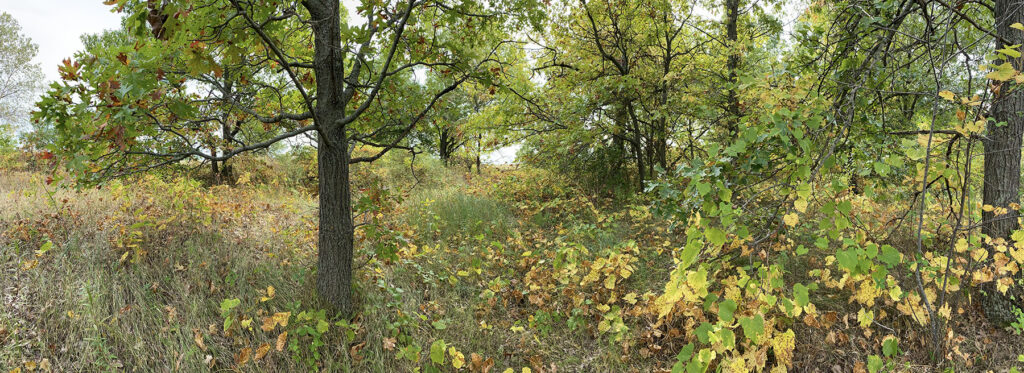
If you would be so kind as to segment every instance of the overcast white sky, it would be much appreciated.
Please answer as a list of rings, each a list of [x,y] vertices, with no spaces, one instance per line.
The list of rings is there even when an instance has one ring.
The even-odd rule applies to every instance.
[[[23,33],[32,39],[39,47],[39,51],[34,62],[38,62],[48,80],[56,80],[58,76],[57,67],[64,58],[70,57],[77,51],[83,48],[79,36],[86,33],[97,33],[107,29],[119,28],[121,15],[111,12],[112,7],[103,5],[102,0],[0,0],[0,12],[7,12],[15,18],[22,28]]]

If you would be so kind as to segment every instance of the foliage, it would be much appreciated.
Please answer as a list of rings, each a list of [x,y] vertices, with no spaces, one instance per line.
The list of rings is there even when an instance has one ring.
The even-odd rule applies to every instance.
[[[26,119],[32,96],[36,94],[43,76],[38,63],[32,62],[38,51],[38,47],[30,38],[23,34],[20,26],[12,16],[5,12],[0,12],[0,39],[5,40],[0,46],[0,88],[0,126],[21,125]],[[7,128],[4,132],[12,130]]]
[[[368,23],[340,22],[332,48],[323,49],[319,19],[334,19],[336,2],[260,3],[239,1],[196,8],[188,2],[112,1],[126,14],[125,29],[86,39],[86,51],[63,64],[63,78],[41,100],[37,133],[22,154],[71,168],[40,173],[5,170],[0,185],[0,265],[0,288],[13,289],[0,313],[0,364],[56,364],[62,370],[157,369],[174,360],[185,369],[474,372],[637,371],[671,372],[824,370],[870,372],[928,369],[1014,371],[1021,355],[1024,235],[1018,224],[1020,143],[1024,126],[1019,114],[1024,10],[1002,11],[1007,4],[844,0],[811,3],[596,0],[537,4],[531,1],[363,3],[353,11]],[[523,145],[518,166],[463,168],[444,166],[511,142]],[[210,186],[188,169],[230,159],[237,180]],[[84,340],[61,355],[50,346],[66,339]],[[92,182],[138,171],[142,174],[94,187]],[[307,135],[307,141],[283,147],[279,140]],[[782,20],[793,7],[800,11],[786,29]],[[330,283],[337,261],[346,272]]]

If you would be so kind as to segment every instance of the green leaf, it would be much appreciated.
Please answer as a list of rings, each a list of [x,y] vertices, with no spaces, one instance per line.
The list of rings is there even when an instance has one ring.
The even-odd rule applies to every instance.
[[[706,183],[701,182],[697,183],[696,188],[700,196],[702,197],[706,195],[710,192],[711,188],[711,185],[707,183]]]
[[[718,315],[719,319],[727,323],[733,322],[734,318],[734,313],[737,307],[737,305],[735,301],[727,299],[719,303],[718,308]]]
[[[809,303],[809,293],[807,287],[802,284],[798,283],[793,286],[794,292],[794,297],[796,302],[798,306],[803,307],[807,306]]]
[[[224,299],[220,304],[220,308],[222,315],[225,315],[240,304],[240,299],[236,298],[231,299]]]
[[[740,318],[739,322],[743,329],[745,337],[755,343],[758,343],[759,337],[765,332],[764,327],[764,320],[762,315],[758,314],[752,317]]]
[[[855,249],[850,249],[837,252],[836,257],[840,267],[845,269],[851,272],[855,271],[856,268],[859,261],[857,253]]]
[[[712,325],[706,322],[702,322],[694,331],[697,336],[699,342],[704,343],[708,343],[710,339],[710,335],[712,331],[713,327]]]
[[[429,357],[434,364],[441,365],[444,363],[445,357],[445,351],[447,347],[446,342],[442,339],[438,339],[431,344]]]
[[[894,266],[900,262],[900,253],[896,249],[889,245],[883,245],[881,248],[881,253],[879,259],[884,263],[890,267]]]
[[[725,348],[730,349],[735,346],[735,333],[730,329],[723,329],[719,332],[719,336],[722,340],[722,344]]]
[[[329,328],[329,324],[325,321],[323,320],[319,320],[317,325],[316,327],[316,331],[321,334],[325,333],[328,329]]]
[[[895,357],[898,353],[898,340],[894,337],[884,339],[882,348],[883,350],[883,354],[887,357]]]
[[[1018,44],[1016,45],[1008,46],[1004,48],[1000,49],[997,49],[996,51],[1005,55],[1012,58],[1018,58],[1022,55],[1019,51],[1015,50],[1021,46]]]
[[[725,244],[726,240],[726,234],[722,229],[712,227],[705,230],[705,236],[713,245],[717,246],[721,246]]]
[[[884,363],[882,359],[876,355],[872,355],[868,357],[868,369],[870,373],[876,373],[882,370]]]
[[[679,269],[685,269],[690,267],[694,263],[702,245],[699,240],[690,240],[684,248],[680,256],[680,262],[678,266]]]
[[[695,347],[693,343],[689,343],[682,348],[676,357],[677,361],[685,363],[691,359],[693,352]]]

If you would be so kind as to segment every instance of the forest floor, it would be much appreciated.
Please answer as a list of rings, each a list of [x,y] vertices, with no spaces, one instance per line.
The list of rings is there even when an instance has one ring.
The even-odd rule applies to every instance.
[[[641,205],[623,205],[587,194],[556,175],[535,169],[487,168],[479,175],[431,166],[418,169],[414,179],[402,158],[356,169],[357,217],[356,299],[358,312],[348,320],[329,313],[315,295],[317,204],[312,191],[266,175],[243,175],[238,185],[207,187],[187,177],[149,175],[79,191],[49,185],[43,173],[0,171],[0,371],[301,371],[321,371],[620,372],[670,371],[679,350],[690,340],[693,326],[661,323],[652,307],[674,266],[672,252],[682,244],[666,222]],[[798,334],[791,371],[866,372],[863,361],[881,348],[857,325],[856,308],[847,309],[849,294],[821,294],[814,297],[820,316],[813,327],[798,321],[791,324]],[[1024,350],[1019,336],[989,327],[973,309],[954,328],[972,338],[942,359],[941,368],[963,371],[1006,371]],[[903,355],[886,366],[897,371],[930,371],[928,353],[914,348],[921,335],[901,335]],[[802,277],[800,263],[792,263],[793,276]]]

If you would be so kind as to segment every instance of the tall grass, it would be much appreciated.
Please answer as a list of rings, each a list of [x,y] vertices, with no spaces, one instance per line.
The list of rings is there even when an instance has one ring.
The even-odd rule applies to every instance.
[[[489,241],[503,239],[516,221],[508,207],[488,197],[470,194],[465,191],[465,185],[455,185],[438,189],[424,189],[414,194],[408,201],[409,208],[406,216],[407,222],[419,231],[427,234],[432,233],[435,238],[446,237],[483,237]]]

